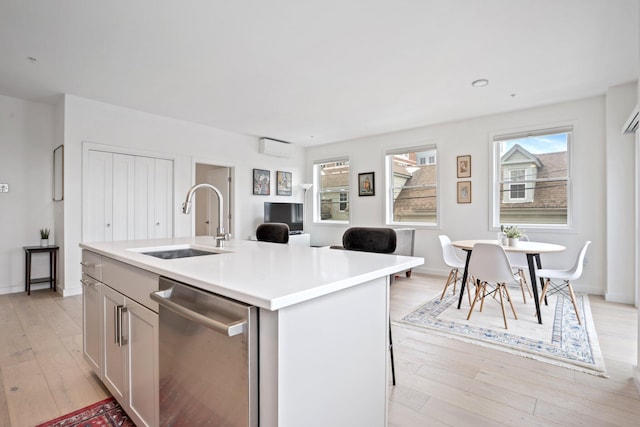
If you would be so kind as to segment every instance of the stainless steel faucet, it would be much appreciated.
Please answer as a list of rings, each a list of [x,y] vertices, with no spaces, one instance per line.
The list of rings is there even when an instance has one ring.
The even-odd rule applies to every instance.
[[[208,188],[214,192],[218,199],[218,226],[215,238],[216,242],[216,247],[223,248],[223,242],[230,240],[230,234],[225,232],[223,218],[223,200],[221,192],[215,187],[206,183],[201,183],[193,186],[189,189],[186,197],[186,201],[182,204],[182,210],[184,214],[189,214],[191,209],[191,199],[196,191],[201,188]]]

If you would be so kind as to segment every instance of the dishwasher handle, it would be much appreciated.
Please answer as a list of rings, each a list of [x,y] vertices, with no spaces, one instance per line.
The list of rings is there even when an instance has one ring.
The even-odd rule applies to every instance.
[[[239,335],[244,333],[247,325],[247,320],[240,320],[230,323],[221,322],[191,310],[169,299],[173,290],[171,289],[153,292],[150,295],[151,299],[163,306],[190,320],[200,324],[204,326],[229,337]]]

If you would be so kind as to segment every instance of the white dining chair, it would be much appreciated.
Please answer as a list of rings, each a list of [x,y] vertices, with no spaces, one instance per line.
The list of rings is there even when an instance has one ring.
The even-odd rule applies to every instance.
[[[496,244],[482,243],[476,243],[473,248],[468,268],[469,272],[475,279],[476,291],[475,296],[468,314],[467,321],[471,318],[475,304],[481,298],[480,311],[482,311],[486,297],[491,295],[498,296],[501,306],[505,329],[508,329],[504,300],[505,296],[509,304],[516,320],[518,317],[508,290],[507,284],[518,283],[508,258],[502,246]],[[495,287],[487,293],[487,287],[492,285]]]
[[[519,278],[518,282],[519,282],[523,297],[523,301],[526,305],[526,297],[525,290],[529,294],[530,298],[534,298],[533,297],[531,290],[528,284],[526,276],[529,268],[527,259],[526,254],[517,252],[507,252],[507,255],[512,266],[513,270]],[[524,235],[520,237],[520,241],[529,241],[528,235]]]
[[[573,267],[564,270],[556,269],[538,269],[537,272],[538,277],[543,278],[544,285],[540,297],[540,302],[542,302],[547,294],[561,293],[562,295],[567,296],[571,299],[577,318],[579,324],[581,324],[581,320],[575,296],[571,282],[577,279],[582,275],[585,256],[591,241],[586,241],[578,255],[576,262]],[[555,282],[552,279],[561,281],[561,283]]]
[[[460,281],[462,276],[461,272],[465,269],[465,262],[459,258],[449,237],[445,235],[440,235],[439,238],[441,244],[443,259],[446,265],[451,269],[443,289],[440,300],[444,299],[448,286],[453,285],[453,293],[455,296],[456,290],[456,285],[459,279],[458,277],[460,274]],[[468,278],[466,286],[469,302],[471,304],[470,286],[471,280]]]

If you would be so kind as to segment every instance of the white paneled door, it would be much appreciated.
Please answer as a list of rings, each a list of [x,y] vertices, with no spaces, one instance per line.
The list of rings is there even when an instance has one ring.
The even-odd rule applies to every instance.
[[[102,241],[144,239],[171,237],[173,233],[173,160],[93,150],[88,150],[87,161],[88,165],[83,180],[87,184],[83,194],[86,199],[83,220],[83,241]]]

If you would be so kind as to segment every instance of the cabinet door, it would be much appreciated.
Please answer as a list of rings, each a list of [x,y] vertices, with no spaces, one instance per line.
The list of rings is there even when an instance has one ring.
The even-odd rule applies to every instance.
[[[96,374],[102,379],[102,331],[100,289],[103,285],[83,273],[82,283],[83,295],[82,299],[83,303],[82,309],[83,315],[83,353],[85,358],[89,363]]]
[[[172,237],[173,231],[173,161],[162,159],[154,159],[155,170],[154,171],[154,220],[153,225],[154,227],[153,238],[163,238]]]
[[[113,154],[113,179],[112,202],[112,240],[134,240],[134,156],[121,154]]]
[[[85,192],[86,202],[86,214],[82,217],[86,225],[83,238],[84,241],[109,241],[113,240],[112,232],[113,174],[113,154],[100,151],[90,150],[88,153],[88,176],[85,182],[87,187]]]
[[[125,308],[125,297],[107,286],[102,286],[102,290],[101,294],[103,318],[102,317],[103,329],[103,382],[118,401],[125,402],[127,394],[126,369],[126,346],[121,339],[122,335],[120,333],[124,328],[123,324],[125,316],[121,313],[123,308]]]
[[[136,425],[142,425],[155,426],[159,424],[159,395],[158,336],[158,314],[131,300],[127,299],[128,334],[127,341],[129,384],[130,388],[128,403],[130,415],[137,416]]]
[[[135,213],[134,217],[135,239],[147,239],[171,237],[173,233],[173,161],[169,160],[136,156],[135,161]]]

